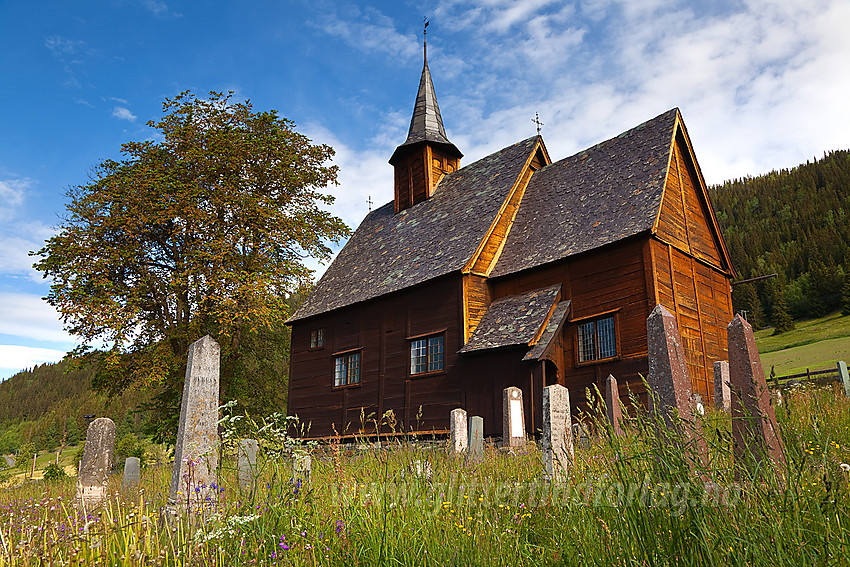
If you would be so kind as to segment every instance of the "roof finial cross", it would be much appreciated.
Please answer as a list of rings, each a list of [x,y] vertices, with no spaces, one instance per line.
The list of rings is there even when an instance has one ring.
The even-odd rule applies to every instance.
[[[539,136],[541,131],[541,127],[545,124],[539,120],[539,116],[537,112],[535,112],[535,118],[531,120],[536,124],[537,131],[537,135]]]
[[[373,200],[372,202],[371,196],[368,196],[366,202],[368,207],[368,211],[371,212],[372,208]]]
[[[423,29],[423,40],[424,58],[427,63],[427,28],[429,24],[427,17],[423,17],[424,26]]]

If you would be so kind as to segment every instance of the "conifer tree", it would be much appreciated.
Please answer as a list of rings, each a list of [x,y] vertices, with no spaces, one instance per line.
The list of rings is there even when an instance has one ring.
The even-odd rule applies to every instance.
[[[793,318],[789,315],[788,307],[784,295],[784,291],[777,286],[774,295],[774,302],[772,307],[773,317],[774,331],[773,335],[777,335],[795,329],[795,324]]]

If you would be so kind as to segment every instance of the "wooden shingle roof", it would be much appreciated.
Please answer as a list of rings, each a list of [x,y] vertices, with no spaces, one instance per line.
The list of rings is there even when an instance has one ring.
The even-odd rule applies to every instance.
[[[618,136],[542,168],[532,177],[509,233],[502,253],[490,276],[497,277],[548,263],[594,249],[652,229],[660,208],[678,110],[674,108]]]
[[[540,333],[560,294],[561,285],[557,284],[522,294],[506,296],[495,301],[489,306],[481,321],[467,343],[459,352],[465,353],[517,345],[529,345]]]
[[[678,113],[675,108],[613,138],[540,169],[532,175],[497,261],[489,277],[503,276],[579,254],[651,230],[659,212]],[[430,199],[394,214],[392,201],[368,214],[300,308],[288,323],[391,293],[463,269],[478,247],[539,141],[536,136],[503,149],[445,176]]]
[[[473,254],[527,161],[537,142],[536,136],[503,149],[445,176],[430,199],[394,214],[391,202],[371,212],[356,230],[317,284],[305,302],[288,322],[292,322],[400,290],[461,269]]]

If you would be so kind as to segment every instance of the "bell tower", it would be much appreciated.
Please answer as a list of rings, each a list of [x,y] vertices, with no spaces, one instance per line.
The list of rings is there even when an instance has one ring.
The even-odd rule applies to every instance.
[[[394,167],[394,201],[396,213],[423,201],[431,197],[443,175],[455,171],[463,154],[447,139],[427,62],[427,41],[424,41],[424,63],[418,91],[406,141],[397,148],[388,162]]]

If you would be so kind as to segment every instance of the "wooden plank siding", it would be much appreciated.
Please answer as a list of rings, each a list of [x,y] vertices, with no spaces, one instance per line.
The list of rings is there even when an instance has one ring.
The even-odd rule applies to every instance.
[[[559,371],[559,381],[570,390],[572,403],[575,409],[586,405],[585,389],[597,383],[601,391],[607,374],[614,374],[621,383],[624,395],[628,388],[639,395],[645,391],[639,376],[647,373],[646,319],[653,306],[648,302],[646,264],[644,256],[645,240],[633,239],[604,249],[498,280],[493,285],[494,298],[522,293],[557,283],[562,285],[562,300],[570,299],[572,311],[571,320],[580,320],[606,313],[615,313],[617,334],[617,359],[595,363],[579,363],[575,349],[577,324],[565,324],[560,341],[563,346],[553,357]]]
[[[464,343],[459,323],[460,287],[457,276],[447,276],[378,300],[355,305],[295,323],[292,328],[292,358],[288,412],[311,424],[310,435],[320,437],[339,433],[356,434],[363,425],[366,431],[375,431],[372,423],[361,424],[361,414],[377,419],[388,410],[393,410],[396,418],[405,428],[417,427],[421,430],[446,430],[450,410],[462,405],[462,375],[457,352]],[[443,372],[410,377],[410,337],[445,332]],[[361,374],[359,385],[333,388],[334,354],[361,348]],[[324,348],[309,349],[311,330],[324,329]],[[421,417],[417,420],[420,405],[422,409]]]
[[[480,322],[483,316],[492,301],[492,295],[486,277],[474,274],[463,274],[464,330],[464,343],[468,341],[474,331]]]

